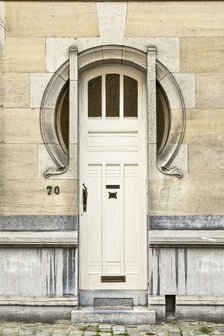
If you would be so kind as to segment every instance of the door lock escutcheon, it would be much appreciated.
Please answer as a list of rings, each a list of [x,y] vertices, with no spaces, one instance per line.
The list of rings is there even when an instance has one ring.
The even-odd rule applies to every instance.
[[[87,212],[87,201],[88,193],[87,188],[83,182],[82,195],[83,211],[83,212]]]
[[[117,199],[117,192],[107,192],[109,193],[109,197],[107,198],[111,199],[112,198]]]

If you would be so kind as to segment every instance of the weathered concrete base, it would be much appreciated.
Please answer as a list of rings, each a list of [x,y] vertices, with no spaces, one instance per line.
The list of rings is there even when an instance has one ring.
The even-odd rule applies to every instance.
[[[16,321],[33,322],[37,321],[38,322],[54,322],[61,319],[70,320],[71,312],[74,307],[54,307],[32,306],[13,306],[0,306],[0,313],[1,321]]]
[[[193,306],[177,306],[176,309],[175,320],[191,321],[189,320],[194,321],[219,322],[223,322],[224,318],[224,306],[205,306],[197,305]],[[165,307],[159,306],[153,306],[153,310],[155,308],[157,321],[161,321],[167,319],[165,312]]]
[[[190,306],[177,306],[176,311],[176,318],[179,320],[186,320],[201,321],[222,322],[223,322],[224,318],[224,306],[219,306],[215,305],[211,306],[192,305]]]
[[[155,309],[157,322],[158,321],[173,319],[185,321],[194,321],[219,322],[223,322],[224,318],[224,305],[216,304],[215,299],[212,305],[211,302],[200,304],[200,302],[195,301],[195,303],[190,304],[176,305],[176,311],[171,319],[166,316],[166,310],[165,305],[151,305],[150,309]]]
[[[156,315],[154,310],[149,310],[148,307],[142,307],[136,306],[132,311],[128,310],[127,311],[121,310],[117,310],[113,311],[109,310],[99,311],[93,309],[93,307],[82,307],[78,310],[73,310],[71,314],[71,321],[74,323],[104,323],[108,324],[129,325],[135,325],[156,324]]]

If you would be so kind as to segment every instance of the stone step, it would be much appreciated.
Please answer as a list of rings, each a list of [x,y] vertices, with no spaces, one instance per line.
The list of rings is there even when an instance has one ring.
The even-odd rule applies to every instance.
[[[147,306],[148,299],[148,295],[147,291],[131,291],[111,290],[80,290],[79,293],[79,302],[80,306],[85,306],[89,307],[94,305],[94,299],[97,298],[132,298],[133,300],[133,305],[136,306]]]
[[[155,311],[151,310],[145,306],[136,306],[131,310],[97,310],[92,307],[81,307],[77,310],[73,310],[71,314],[71,323],[104,323],[108,324],[127,325],[139,325],[156,324],[156,315]]]

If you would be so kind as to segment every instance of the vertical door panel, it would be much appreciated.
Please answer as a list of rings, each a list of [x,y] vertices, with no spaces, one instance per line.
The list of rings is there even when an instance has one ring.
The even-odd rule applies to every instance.
[[[101,245],[102,237],[102,174],[102,165],[88,165],[88,197],[87,201],[88,207],[87,206],[88,216],[88,235],[89,239],[86,240],[86,244],[88,244],[88,266],[90,274],[96,273],[100,274],[102,271],[102,249]]]
[[[125,258],[126,272],[129,273],[138,272],[139,250],[139,180],[138,165],[125,165],[124,170],[124,208],[125,230]]]
[[[120,189],[107,188],[105,198],[106,206],[105,210],[106,214],[106,230],[105,234],[106,240],[106,272],[109,274],[120,274],[121,270],[121,236],[121,232],[122,224],[120,216],[121,208]],[[106,186],[120,185],[120,165],[106,165]]]

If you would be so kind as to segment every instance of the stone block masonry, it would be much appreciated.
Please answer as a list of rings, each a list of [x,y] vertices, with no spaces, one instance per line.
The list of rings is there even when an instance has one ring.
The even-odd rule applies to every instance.
[[[78,124],[71,118],[75,115],[70,113],[70,167],[66,173],[45,179],[44,173],[49,169],[57,168],[45,145],[46,141],[40,130],[40,108],[45,90],[51,79],[64,62],[69,63],[69,49],[77,50],[80,68],[85,65],[87,71],[96,60],[97,66],[117,62],[128,65],[135,63],[146,72],[146,61],[141,59],[140,54],[145,54],[150,46],[154,48],[156,61],[167,68],[167,72],[157,69],[157,80],[162,86],[169,100],[171,127],[169,145],[173,148],[177,147],[181,121],[186,123],[185,137],[172,165],[183,173],[182,179],[162,174],[156,167],[156,123],[151,122],[148,128],[154,129],[153,140],[147,151],[153,158],[149,163],[147,182],[150,186],[148,197],[148,266],[149,293],[145,292],[151,309],[155,309],[159,318],[165,318],[165,295],[176,296],[176,317],[222,320],[224,316],[223,264],[224,242],[223,172],[224,164],[223,146],[224,140],[224,40],[224,1],[155,1],[97,2],[93,1],[56,1],[53,7],[51,1],[0,1],[0,226],[0,266],[0,315],[2,319],[42,320],[46,322],[50,315],[54,321],[60,318],[71,318],[71,311],[77,307],[78,290],[79,206],[79,172],[77,134]],[[101,336],[116,334],[143,336],[147,330],[129,326],[73,325],[65,321],[50,325],[0,322],[0,334],[50,336],[54,335]],[[224,335],[224,325],[193,323],[165,323],[150,328],[158,336],[178,336],[199,335],[202,327],[212,335]],[[61,72],[50,98],[45,95],[47,112],[55,128],[55,110],[62,90],[68,83],[68,67],[65,72]],[[70,89],[74,83],[71,74],[76,75],[72,92],[78,92],[80,74],[70,68]],[[50,145],[58,150],[57,134],[50,131]],[[136,48],[136,60],[131,59],[128,47]],[[60,189],[60,193],[48,195],[48,187]],[[173,82],[177,84],[179,95],[173,93]],[[181,120],[182,107],[187,116]],[[72,104],[78,106],[78,94]],[[180,91],[184,99],[183,105],[180,100]],[[94,52],[89,60],[90,49]]]

